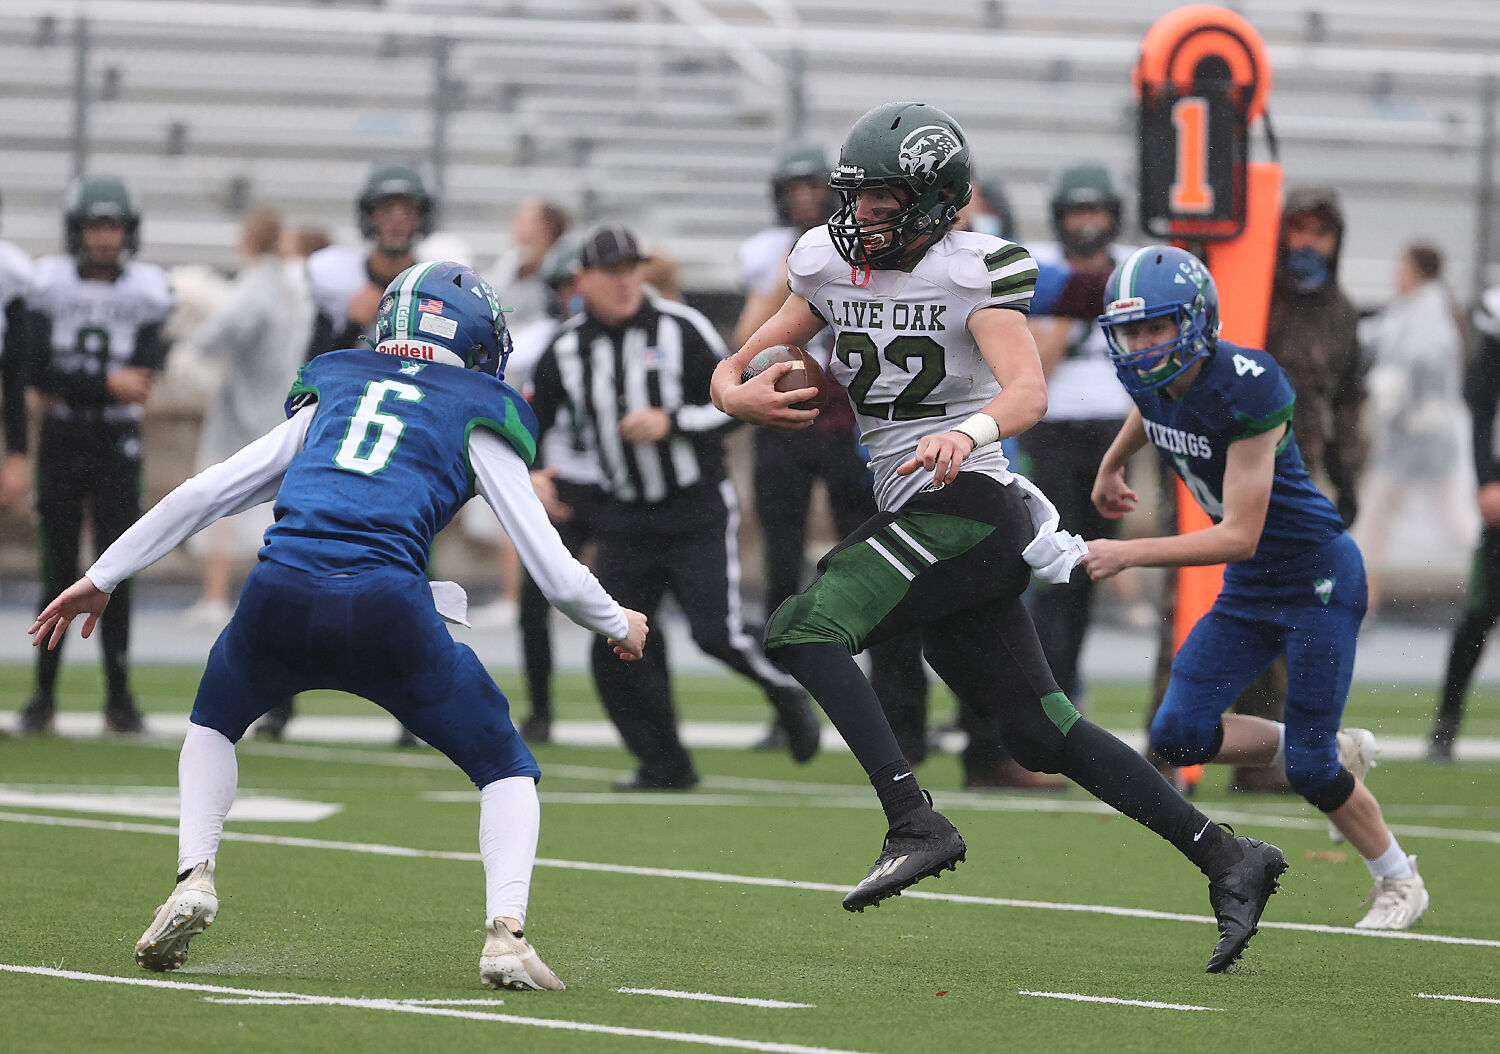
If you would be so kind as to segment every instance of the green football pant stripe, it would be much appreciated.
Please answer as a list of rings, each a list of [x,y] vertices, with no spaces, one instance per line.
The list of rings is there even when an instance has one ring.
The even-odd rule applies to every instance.
[[[995,526],[966,518],[934,513],[916,512],[902,515],[895,521],[907,538],[882,530],[843,549],[829,559],[824,573],[803,593],[788,600],[777,610],[768,629],[767,646],[773,648],[796,644],[834,641],[854,652],[860,651],[871,632],[902,602],[918,574],[930,574],[945,561],[969,551],[992,533]],[[935,560],[931,567],[913,566],[928,562],[914,549],[913,542]]]

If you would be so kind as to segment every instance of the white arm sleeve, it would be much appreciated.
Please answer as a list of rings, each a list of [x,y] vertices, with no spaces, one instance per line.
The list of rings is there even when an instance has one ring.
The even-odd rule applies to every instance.
[[[182,483],[128,529],[99,558],[85,574],[96,587],[109,594],[121,582],[149,566],[193,534],[222,517],[237,513],[275,498],[289,464],[302,447],[316,408],[309,404],[290,419],[228,458]]]
[[[630,629],[622,608],[600,585],[592,573],[567,550],[532,489],[529,471],[519,456],[502,438],[486,429],[475,428],[469,439],[469,453],[477,490],[494,511],[516,549],[522,563],[551,604],[580,626],[613,639],[622,639]]]

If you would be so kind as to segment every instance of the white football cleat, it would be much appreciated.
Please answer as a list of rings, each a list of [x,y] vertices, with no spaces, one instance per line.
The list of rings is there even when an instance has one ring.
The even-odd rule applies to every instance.
[[[1344,728],[1337,732],[1338,758],[1341,766],[1346,769],[1361,783],[1365,783],[1368,772],[1377,766],[1378,745],[1372,732],[1359,728]],[[1329,839],[1335,843],[1344,843],[1345,837],[1330,820],[1329,825]]]
[[[516,990],[564,990],[565,986],[552,970],[543,962],[521,932],[513,932],[498,918],[488,923],[485,941],[480,960],[480,980],[486,987]]]
[[[1371,930],[1404,930],[1409,928],[1423,916],[1429,905],[1430,899],[1423,880],[1417,870],[1417,857],[1407,856],[1414,875],[1407,879],[1379,878],[1365,902],[1374,901],[1371,909],[1355,928]]]
[[[155,971],[170,971],[184,966],[190,941],[212,924],[217,914],[219,904],[214,884],[214,860],[198,863],[178,884],[173,893],[157,911],[155,917],[135,946],[136,961],[143,968]]]

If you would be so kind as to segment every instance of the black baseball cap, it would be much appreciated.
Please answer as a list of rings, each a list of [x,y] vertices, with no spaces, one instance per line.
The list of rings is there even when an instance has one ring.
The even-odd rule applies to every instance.
[[[622,263],[638,263],[650,259],[640,251],[638,240],[628,228],[618,224],[604,224],[594,228],[586,234],[578,255],[578,269],[607,268]]]

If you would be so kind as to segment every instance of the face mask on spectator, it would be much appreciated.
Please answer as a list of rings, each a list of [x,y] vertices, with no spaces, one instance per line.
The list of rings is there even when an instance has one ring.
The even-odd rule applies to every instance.
[[[1288,252],[1286,258],[1286,269],[1296,290],[1301,293],[1313,293],[1323,288],[1328,282],[1330,275],[1330,259],[1316,249],[1309,247],[1303,247]]]

